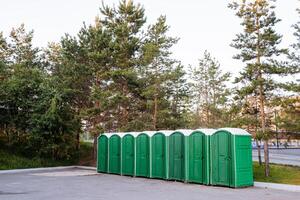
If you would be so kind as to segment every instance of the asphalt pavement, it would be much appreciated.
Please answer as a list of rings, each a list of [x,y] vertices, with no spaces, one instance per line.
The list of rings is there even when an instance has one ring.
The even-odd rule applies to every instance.
[[[206,186],[194,184],[187,184],[178,182],[141,178],[135,178],[124,176],[105,174],[97,174],[94,170],[72,169],[62,169],[64,170],[27,172],[7,174],[0,174],[0,200],[51,200],[55,199],[64,200],[116,200],[120,199],[125,200],[190,200],[215,200],[219,199],[226,200],[249,200],[258,199],[269,200],[298,199],[300,192],[294,192],[271,189],[253,187],[237,189],[233,189],[224,187],[220,187]]]
[[[270,161],[271,163],[284,164],[298,166],[300,166],[300,149],[270,149],[269,151]],[[253,160],[258,161],[258,154],[256,149],[254,149],[253,152]],[[261,151],[262,159],[264,159],[264,157],[263,148]]]

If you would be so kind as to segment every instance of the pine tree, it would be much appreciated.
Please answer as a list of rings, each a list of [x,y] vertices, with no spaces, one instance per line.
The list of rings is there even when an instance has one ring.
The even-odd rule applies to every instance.
[[[225,83],[229,81],[230,73],[223,73],[218,62],[215,58],[213,58],[209,52],[205,51],[203,58],[199,60],[199,64],[197,67],[191,68],[192,92],[194,101],[197,106],[196,109],[196,118],[199,119],[199,122],[195,122],[195,126],[199,127],[203,126],[208,127],[217,127],[222,126],[222,122],[218,121],[221,115],[225,108],[225,104],[227,100],[229,94],[229,90]]]
[[[9,38],[9,39],[4,38],[2,33],[0,33],[0,59],[4,62],[10,64],[17,64],[22,65],[25,67],[35,67],[39,66],[40,67],[41,62],[39,54],[40,50],[39,48],[33,47],[32,41],[33,39],[33,31],[26,32],[24,23],[23,25],[22,23],[18,28],[13,28],[10,33]]]
[[[103,91],[109,91],[113,92],[106,97],[112,100],[111,101],[115,103],[113,110],[116,112],[113,115],[114,119],[112,130],[129,130],[133,128],[135,119],[139,117],[138,105],[140,96],[137,72],[137,68],[140,58],[140,51],[142,43],[141,40],[141,29],[146,21],[144,14],[144,9],[140,4],[135,4],[131,1],[122,0],[117,7],[111,7],[103,5],[101,9],[101,14],[105,17],[100,21],[111,36],[112,40],[110,42],[110,56],[111,60],[108,64],[109,68],[107,72],[101,77],[105,84]],[[107,82],[111,82],[108,85]]]
[[[268,134],[267,123],[265,111],[265,107],[274,89],[280,85],[275,80],[274,75],[278,75],[283,76],[294,72],[292,68],[280,64],[283,64],[275,60],[276,57],[286,54],[287,50],[279,47],[282,36],[277,33],[274,26],[281,20],[276,17],[274,9],[276,7],[272,4],[272,0],[244,0],[240,3],[234,2],[229,4],[229,8],[233,9],[238,17],[242,20],[241,25],[244,29],[242,33],[238,33],[231,46],[241,51],[234,58],[243,61],[246,65],[235,82],[245,84],[239,91],[240,97],[245,97],[251,95],[258,95],[259,104],[260,124],[261,131],[264,136],[264,141],[265,175],[269,177],[270,171],[269,167]]]
[[[158,127],[158,117],[161,116],[159,112],[163,112],[169,107],[163,106],[167,104],[166,103],[164,98],[166,95],[166,82],[171,79],[171,74],[173,70],[176,61],[170,58],[171,53],[170,49],[178,40],[177,38],[173,38],[166,35],[169,29],[169,28],[166,24],[166,16],[160,16],[155,24],[150,26],[146,34],[147,36],[145,43],[143,47],[143,63],[146,67],[141,67],[144,80],[146,86],[143,91],[143,96],[145,96],[148,102],[150,109],[152,112],[152,124],[151,129],[156,130],[163,127]]]
[[[187,81],[187,76],[183,66],[179,62],[174,68],[171,74],[171,78],[170,79],[167,83],[168,87],[167,88],[167,93],[166,97],[168,102],[170,103],[168,111],[170,114],[165,117],[166,118],[162,117],[159,119],[163,120],[166,120],[167,122],[165,126],[167,128],[173,130],[180,128],[189,128],[190,118],[190,101],[189,96],[190,94],[189,85]]]
[[[294,29],[294,35],[296,39],[296,41],[292,46],[292,52],[290,52],[289,57],[290,61],[292,61],[292,64],[296,66],[295,67],[299,72],[300,60],[300,21],[299,21],[291,27],[295,28]],[[297,9],[297,11],[300,17],[300,9]]]
[[[280,106],[282,110],[279,110],[278,116],[275,123],[280,127],[278,128],[284,129],[286,132],[295,133],[299,132],[300,128],[300,96],[299,98],[300,90],[300,78],[299,80],[291,81],[286,84],[282,85],[285,89],[289,91],[290,95],[288,97],[280,98],[275,98],[274,101],[275,106]],[[295,28],[294,29],[294,35],[297,41],[291,46],[292,48],[288,55],[289,63],[296,73],[300,73],[300,21],[299,21],[291,27]],[[297,9],[298,13],[300,17],[300,9]]]

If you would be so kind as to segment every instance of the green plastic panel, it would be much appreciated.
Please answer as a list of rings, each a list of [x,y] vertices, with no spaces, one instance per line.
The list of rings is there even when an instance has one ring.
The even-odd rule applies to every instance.
[[[125,175],[129,175],[134,176],[134,141],[134,137],[131,135],[125,135],[122,139],[122,174]]]
[[[152,137],[152,177],[155,178],[166,178],[165,157],[165,146],[166,141],[165,137],[166,136],[161,133],[158,133],[153,136]]]
[[[189,149],[188,148],[189,154],[189,160],[188,158],[189,166],[189,172],[188,170],[189,176],[188,181],[190,182],[199,183],[203,183],[204,176],[205,172],[204,159],[204,154],[205,138],[204,134],[198,133],[200,132],[196,132],[194,133],[188,137],[189,145],[188,143]]]
[[[116,174],[120,174],[121,156],[121,140],[120,136],[116,135],[114,135],[109,138],[109,172],[112,173]]]
[[[97,157],[97,171],[100,172],[108,172],[108,138],[106,136],[102,135],[103,136],[98,137],[98,145],[97,150],[98,148]]]
[[[230,186],[231,180],[231,172],[232,174],[231,166],[232,168],[231,161],[231,154],[230,150],[231,144],[231,137],[230,133],[228,133],[224,131],[219,131],[218,133],[214,134],[211,138],[212,160],[212,184],[215,185]]]
[[[149,160],[150,159],[149,152],[149,136],[145,134],[140,134],[136,139],[136,176],[148,177],[150,176],[149,172],[150,174],[149,165],[150,167]]]
[[[253,177],[252,158],[252,154],[251,137],[249,136],[240,136],[238,135],[233,137],[234,148],[234,153],[233,157],[235,158],[234,176],[235,174],[232,187],[238,187],[253,186]]]
[[[178,132],[176,132],[169,136],[169,179],[172,180],[178,180],[183,181],[185,178],[185,172],[184,174],[185,168],[184,170],[185,162],[184,163],[185,156],[184,158],[185,153],[184,146],[185,148],[184,142],[185,142],[184,138],[185,138],[183,134]]]

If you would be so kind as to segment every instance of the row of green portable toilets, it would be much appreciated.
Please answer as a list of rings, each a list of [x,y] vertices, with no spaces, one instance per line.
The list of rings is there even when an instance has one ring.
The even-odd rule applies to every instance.
[[[205,129],[191,130],[131,132],[125,133],[106,133],[99,136],[98,141],[97,172],[106,173],[153,178],[182,181],[210,185],[218,185],[232,187],[244,187],[253,185],[252,154],[251,139],[251,135],[243,129],[231,128],[226,128],[222,129]]]

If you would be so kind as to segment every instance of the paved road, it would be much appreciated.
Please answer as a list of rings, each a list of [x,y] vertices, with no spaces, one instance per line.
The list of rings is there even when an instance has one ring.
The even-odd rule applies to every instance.
[[[204,186],[200,185],[151,179],[138,178],[134,178],[116,175],[102,174],[95,174],[95,171],[87,170],[70,169],[68,170],[58,170],[54,172],[44,171],[46,172],[38,172],[11,174],[0,174],[0,200],[52,200],[56,199],[63,200],[119,200],[187,200],[215,200],[219,199],[226,200],[251,200],[256,199],[271,200],[298,199],[300,192],[290,192],[278,190],[252,187],[251,188],[235,189],[220,187]]]
[[[270,149],[270,161],[271,163],[286,164],[291,165],[300,166],[300,149]],[[253,150],[253,160],[257,161],[258,159],[257,154],[257,150]],[[261,152],[262,158],[263,160],[263,149]]]

